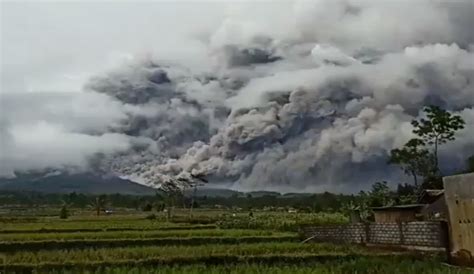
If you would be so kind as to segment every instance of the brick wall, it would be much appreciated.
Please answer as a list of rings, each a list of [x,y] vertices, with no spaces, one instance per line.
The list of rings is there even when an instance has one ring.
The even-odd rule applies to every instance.
[[[401,241],[399,224],[395,223],[373,223],[368,225],[369,226],[368,231],[368,243],[387,244],[387,245],[392,244],[401,244]]]
[[[440,222],[410,222],[402,225],[404,240],[405,244],[419,246],[444,247],[446,247],[448,243],[448,234],[447,227],[446,223]]]
[[[356,243],[378,244],[385,245],[413,246],[432,247],[447,247],[447,233],[446,226],[441,222],[410,222],[406,223],[360,223],[343,225],[317,226],[301,228],[306,239],[312,237],[311,241],[323,242]]]
[[[359,243],[366,243],[366,238],[365,225],[362,223],[356,223],[358,224],[340,225],[327,225],[321,226],[307,227],[303,228],[303,232],[307,239],[308,237],[314,236],[313,240],[321,242],[336,242]]]

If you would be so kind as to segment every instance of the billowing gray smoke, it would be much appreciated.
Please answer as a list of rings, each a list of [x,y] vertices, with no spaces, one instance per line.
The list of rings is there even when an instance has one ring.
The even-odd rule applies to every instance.
[[[237,17],[227,19],[205,39],[207,64],[196,70],[184,61],[175,62],[156,59],[137,61],[126,67],[91,79],[85,88],[89,91],[108,95],[137,110],[128,112],[121,122],[108,128],[110,133],[131,136],[131,148],[117,153],[100,154],[101,168],[153,186],[173,176],[192,173],[207,174],[211,181],[243,189],[265,189],[285,191],[350,191],[360,189],[377,180],[392,179],[396,182],[404,180],[397,168],[386,166],[388,151],[404,144],[412,135],[410,121],[419,116],[423,105],[435,104],[461,114],[466,122],[466,129],[459,133],[456,142],[442,148],[443,170],[449,172],[462,168],[464,160],[474,152],[474,38],[472,30],[474,23],[474,3],[470,1],[429,1],[321,0],[291,3],[283,17],[251,19]]]

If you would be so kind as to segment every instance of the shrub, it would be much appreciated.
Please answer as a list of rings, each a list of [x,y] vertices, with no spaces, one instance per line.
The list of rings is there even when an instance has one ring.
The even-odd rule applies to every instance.
[[[59,214],[60,219],[67,219],[69,216],[69,212],[66,206],[64,206],[66,205],[62,206]]]
[[[150,203],[146,203],[142,208],[142,211],[147,212],[152,211],[153,207],[154,206]]]
[[[150,220],[156,220],[157,218],[155,214],[149,214],[151,215],[147,215],[145,218],[145,219]]]

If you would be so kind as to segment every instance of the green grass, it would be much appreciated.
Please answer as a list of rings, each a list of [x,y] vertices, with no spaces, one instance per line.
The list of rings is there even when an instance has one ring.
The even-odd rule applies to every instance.
[[[234,228],[257,229],[277,230],[286,231],[297,231],[301,226],[308,225],[341,224],[349,222],[348,221],[347,217],[340,213],[299,213],[271,212],[257,212],[252,218],[247,215],[228,215],[222,216],[216,221],[216,225],[222,228]]]
[[[106,216],[77,215],[63,221],[55,217],[24,217],[0,219],[0,256],[5,264],[0,270],[9,273],[71,273],[138,274],[153,273],[176,274],[185,273],[198,274],[211,273],[250,274],[254,273],[297,274],[310,273],[337,274],[348,273],[387,274],[397,273],[436,274],[446,273],[455,274],[473,273],[469,270],[449,267],[440,263],[441,259],[437,254],[419,256],[419,254],[404,252],[393,252],[371,249],[360,246],[313,243],[301,244],[296,231],[303,225],[346,223],[348,218],[338,213],[303,213],[293,214],[282,212],[254,212],[253,218],[244,212],[228,212],[216,210],[196,210],[191,218],[188,211],[176,210],[172,222],[166,222],[162,213],[154,213],[159,217],[154,220],[146,220],[147,213]]]
[[[273,242],[277,243],[284,242],[294,242],[299,240],[299,237],[295,236],[245,236],[241,237],[191,237],[185,238],[181,237],[167,238],[130,239],[121,239],[71,240],[66,241],[58,240],[33,241],[19,242],[5,242],[0,244],[0,252],[14,252],[26,250],[40,250],[63,249],[76,249],[99,248],[134,247],[135,246],[155,246],[178,245],[191,246],[211,244],[235,244],[254,243]]]
[[[97,230],[118,229],[137,229],[142,230],[155,229],[172,226],[174,227],[182,225],[183,226],[188,224],[177,224],[166,222],[151,221],[144,219],[126,219],[122,220],[117,218],[109,219],[105,216],[83,220],[64,220],[44,218],[36,222],[20,222],[10,223],[8,222],[0,223],[0,234],[4,231],[8,232],[15,231],[13,232],[29,231],[38,232],[50,230],[68,230],[72,231],[93,229]]]
[[[300,213],[296,214],[283,212],[254,212],[254,217],[249,217],[248,212],[214,211],[199,210],[194,213],[191,218],[188,211],[176,210],[173,217],[172,222],[166,222],[164,213],[155,213],[157,220],[145,220],[147,214],[127,215],[98,216],[74,216],[66,220],[61,220],[56,217],[39,217],[35,219],[27,218],[23,219],[19,218],[13,222],[6,220],[0,222],[0,234],[5,233],[23,232],[71,231],[123,230],[153,230],[173,226],[188,226],[191,224],[213,224],[223,228],[248,229],[257,229],[291,231],[296,231],[302,225],[307,225],[347,223],[348,219],[343,214],[337,213]]]
[[[21,234],[32,233],[36,234],[43,233],[70,233],[93,232],[98,232],[131,231],[160,231],[183,230],[188,230],[211,229],[215,229],[218,227],[214,225],[191,225],[181,224],[164,223],[160,224],[155,224],[148,226],[141,227],[139,226],[135,226],[129,227],[125,226],[107,227],[96,228],[92,227],[66,228],[54,228],[28,229],[23,228],[10,230],[0,230],[0,235],[11,234]]]
[[[226,255],[244,256],[265,255],[286,255],[290,254],[295,255],[335,255],[358,254],[373,254],[368,250],[358,246],[323,244],[302,244],[295,242],[273,243],[262,243],[231,245],[232,244],[213,244],[194,246],[167,246],[112,248],[73,250],[54,250],[50,251],[44,250],[36,252],[24,251],[5,254],[5,263],[9,264],[20,263],[28,263],[32,264],[51,263],[116,261],[125,260],[138,260],[146,258],[160,258],[191,257],[195,258],[202,257]]]
[[[265,273],[272,274],[346,274],[350,273],[355,274],[409,274],[413,273],[420,274],[471,274],[473,270],[462,269],[446,266],[434,261],[415,261],[407,259],[396,260],[392,260],[384,258],[361,258],[355,259],[334,261],[323,263],[298,264],[294,265],[276,264],[271,265],[263,264],[249,264],[243,263],[239,264],[210,266],[208,265],[199,264],[184,266],[178,266],[130,267],[107,267],[79,273],[99,274],[144,274],[146,273],[157,274],[223,274],[221,273],[234,274],[261,274]],[[68,274],[78,273],[80,271],[63,270],[57,271],[52,271],[48,270],[47,273],[57,274],[61,273]],[[36,273],[45,273],[43,272],[33,272]]]
[[[18,233],[0,234],[0,245],[4,242],[42,241],[47,240],[80,240],[85,239],[89,240],[100,239],[139,239],[177,237],[234,237],[257,236],[296,236],[296,233],[284,232],[279,232],[260,230],[227,229],[190,229],[184,230],[171,230],[129,231],[110,231],[66,233],[40,233],[36,234],[32,233]]]

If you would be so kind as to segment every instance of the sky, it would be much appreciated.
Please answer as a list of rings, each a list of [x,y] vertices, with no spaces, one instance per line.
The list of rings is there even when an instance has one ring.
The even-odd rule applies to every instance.
[[[420,117],[422,106],[436,104],[461,115],[466,121],[466,128],[457,135],[458,141],[442,148],[443,168],[447,173],[462,169],[465,159],[474,152],[474,87],[474,34],[471,29],[474,24],[474,3],[470,1],[345,0],[289,1],[1,1],[0,177],[13,177],[22,172],[56,169],[81,172],[93,170],[127,177],[148,185],[157,185],[164,180],[190,172],[206,173],[215,183],[246,190],[261,189],[291,191],[355,191],[377,180],[410,181],[397,168],[385,165],[389,151],[404,144],[412,136],[410,120]]]

